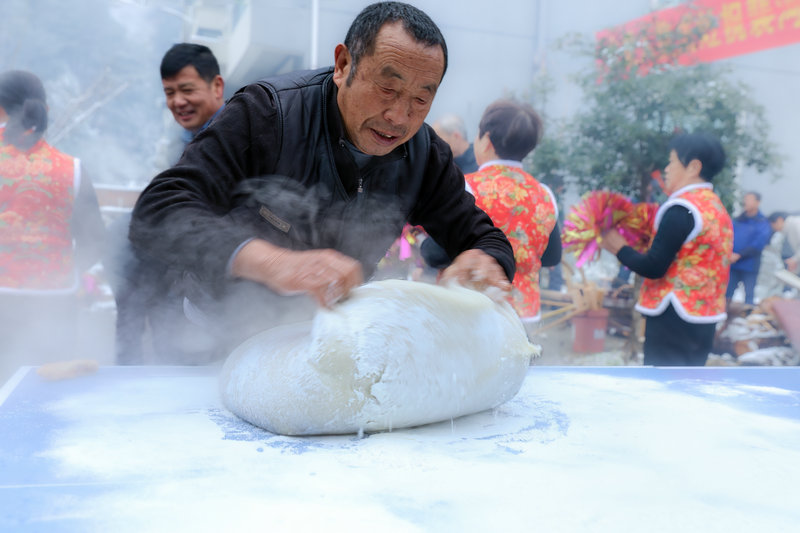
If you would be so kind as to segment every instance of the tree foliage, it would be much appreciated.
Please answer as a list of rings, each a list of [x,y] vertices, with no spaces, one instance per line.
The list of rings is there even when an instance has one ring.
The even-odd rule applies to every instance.
[[[568,145],[567,137],[568,132],[563,121],[556,120],[548,114],[548,101],[550,96],[555,89],[553,80],[545,75],[540,75],[534,81],[531,94],[528,98],[534,108],[540,115],[544,125],[542,138],[533,152],[528,155],[523,162],[524,168],[539,181],[551,188],[555,194],[559,207],[559,214],[563,215],[565,206],[561,204],[568,174],[567,153],[564,148]]]
[[[730,68],[720,64],[692,64],[691,54],[707,29],[715,24],[708,13],[692,9],[688,15],[676,20],[626,29],[622,34],[612,33],[594,43],[574,37],[561,43],[593,61],[593,67],[575,78],[584,93],[583,106],[565,127],[566,131],[561,139],[552,139],[561,146],[548,148],[539,160],[540,174],[560,172],[573,176],[581,192],[605,188],[618,191],[640,200],[649,200],[654,174],[667,165],[669,142],[676,133],[704,131],[715,135],[721,140],[727,155],[727,166],[714,180],[715,187],[729,210],[735,201],[735,176],[739,166],[753,167],[761,173],[768,169],[776,173],[781,162],[769,138],[769,125],[765,120],[763,107],[751,97],[749,87],[732,78]],[[567,156],[555,159],[547,152],[557,150]]]

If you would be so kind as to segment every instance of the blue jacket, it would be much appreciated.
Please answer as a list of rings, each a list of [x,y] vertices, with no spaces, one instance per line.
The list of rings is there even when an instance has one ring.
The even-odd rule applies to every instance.
[[[731,269],[747,272],[755,272],[759,270],[761,253],[763,249],[769,242],[772,231],[768,219],[759,211],[754,217],[748,217],[744,212],[733,220],[734,241],[733,252],[740,254],[741,258],[736,262],[731,264]]]

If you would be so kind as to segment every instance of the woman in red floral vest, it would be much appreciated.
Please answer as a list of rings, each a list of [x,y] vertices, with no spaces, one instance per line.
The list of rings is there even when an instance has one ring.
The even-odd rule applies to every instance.
[[[711,180],[725,165],[725,155],[719,140],[707,134],[683,134],[674,138],[670,145],[669,163],[666,168],[666,191],[670,196],[657,212],[655,223],[656,231],[650,249],[643,255],[626,245],[623,237],[613,230],[603,235],[602,247],[615,254],[624,265],[645,278],[636,309],[646,316],[644,359],[646,365],[671,366],[703,366],[712,347],[717,323],[726,318],[725,291],[729,276],[729,263],[733,245],[733,231],[730,216],[713,189]]]
[[[0,74],[0,322],[3,356],[17,352],[30,364],[43,356],[63,358],[76,356],[70,352],[78,309],[79,274],[98,261],[106,232],[93,186],[81,173],[79,160],[57,150],[42,139],[48,124],[48,110],[44,88],[38,77],[26,71],[8,71]]]
[[[557,221],[557,209],[554,195],[551,190],[523,170],[522,160],[535,148],[542,134],[542,121],[531,106],[511,100],[500,100],[489,105],[482,116],[474,146],[475,157],[479,167],[478,171],[464,176],[476,200],[476,204],[489,215],[496,226],[503,230],[512,245],[517,268],[512,290],[512,304],[524,323],[535,323],[540,317],[539,273],[542,266],[553,266],[561,261],[561,244]]]

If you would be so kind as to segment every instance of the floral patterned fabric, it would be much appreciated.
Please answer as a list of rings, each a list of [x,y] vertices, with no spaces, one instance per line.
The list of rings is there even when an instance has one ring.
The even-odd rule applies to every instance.
[[[702,185],[677,191],[661,208],[659,214],[675,204],[689,205],[696,218],[695,233],[697,229],[697,215],[702,219],[702,228],[696,236],[684,244],[663,278],[644,280],[637,309],[648,315],[659,315],[671,301],[679,315],[688,322],[705,323],[723,320],[726,315],[725,291],[729,277],[729,260],[733,247],[733,232],[731,219],[722,203],[711,187]],[[657,215],[656,224],[661,219]]]
[[[517,267],[511,299],[511,303],[522,319],[531,321],[538,319],[540,308],[539,275],[542,255],[547,246],[550,235],[557,222],[557,212],[552,192],[520,167],[496,163],[484,164],[479,171],[465,176],[476,198],[476,204],[489,215],[496,226],[504,231],[512,246]]]
[[[56,290],[73,288],[77,282],[73,267],[73,251],[70,227],[75,191],[75,175],[76,161],[41,140],[26,152],[22,152],[12,145],[0,141],[0,289],[21,290]],[[3,131],[0,127],[0,140]]]

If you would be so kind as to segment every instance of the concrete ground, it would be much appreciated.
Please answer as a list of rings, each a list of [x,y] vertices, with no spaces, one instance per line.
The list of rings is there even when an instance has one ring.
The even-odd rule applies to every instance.
[[[574,341],[575,335],[574,326],[569,321],[558,325],[541,332],[534,330],[529,333],[532,342],[541,346],[543,354],[532,363],[538,366],[548,365],[557,366],[615,366],[642,365],[639,358],[631,360],[628,356],[627,344],[628,340],[624,337],[607,334],[602,342],[602,350],[592,353],[582,353],[574,349]]]

